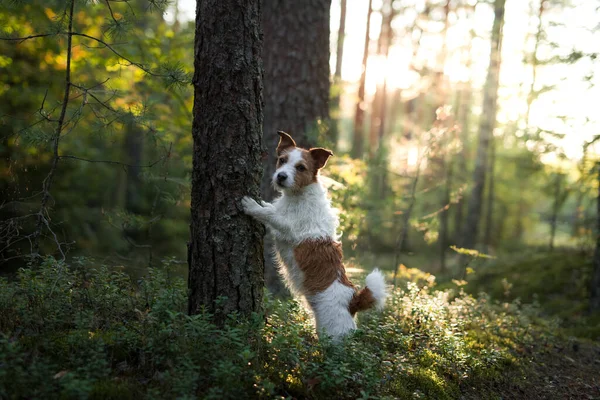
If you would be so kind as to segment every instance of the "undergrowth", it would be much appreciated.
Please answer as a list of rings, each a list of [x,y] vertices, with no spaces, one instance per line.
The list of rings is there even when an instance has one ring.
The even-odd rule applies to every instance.
[[[527,362],[521,353],[534,341],[544,340],[546,330],[536,323],[537,309],[515,303],[495,303],[486,296],[476,298],[462,292],[436,291],[411,283],[393,292],[383,313],[372,312],[361,315],[357,332],[338,345],[317,340],[308,314],[294,301],[265,300],[265,314],[243,319],[233,313],[224,327],[216,327],[208,313],[186,316],[186,282],[170,273],[172,265],[167,261],[163,267],[150,270],[147,276],[136,282],[122,271],[106,267],[89,269],[84,258],[69,266],[47,258],[41,267],[20,270],[16,280],[0,279],[0,398],[123,399],[178,399],[281,398],[349,399],[368,398],[458,398],[465,388],[492,387],[505,370],[520,371]],[[480,392],[481,398],[494,398],[496,394]]]
[[[501,261],[493,262],[476,269],[469,277],[465,290],[471,293],[486,292],[493,298],[505,301],[517,301],[539,304],[544,318],[555,318],[560,326],[560,332],[566,336],[600,340],[600,313],[590,314],[589,310],[592,269],[592,256],[576,251],[558,250],[553,253],[541,252],[527,253],[511,258],[504,257]]]

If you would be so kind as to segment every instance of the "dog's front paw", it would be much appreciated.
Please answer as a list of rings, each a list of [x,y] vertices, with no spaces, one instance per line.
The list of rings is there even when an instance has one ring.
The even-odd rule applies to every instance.
[[[274,209],[274,205],[265,201],[261,200],[260,203],[260,204],[263,208],[271,210]]]
[[[255,200],[247,196],[245,196],[241,201],[242,208],[243,210],[247,215],[256,216],[261,212],[262,208]]]

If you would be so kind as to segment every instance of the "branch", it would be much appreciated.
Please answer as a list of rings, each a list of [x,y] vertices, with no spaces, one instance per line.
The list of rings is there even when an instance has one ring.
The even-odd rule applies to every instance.
[[[110,44],[101,39],[86,34],[74,32],[73,31],[72,35],[83,37],[97,42],[101,44],[107,48],[120,58],[128,62],[130,66],[135,66],[148,74],[152,76],[159,77],[164,77],[169,75],[156,74],[149,69],[144,66],[143,64],[132,61],[120,53]]]
[[[47,211],[46,207],[51,197],[50,190],[59,159],[58,148],[69,101],[69,96],[71,85],[71,67],[73,24],[74,6],[75,0],[71,0],[69,7],[69,17],[67,39],[67,56],[65,78],[65,83],[63,101],[61,111],[53,137],[53,156],[50,169],[46,177],[43,182],[43,193],[41,201],[39,214],[33,239],[33,253],[36,254],[39,252],[39,243],[44,224],[49,228],[48,223],[43,214]],[[59,250],[64,254],[59,243]]]
[[[143,165],[136,165],[124,163],[116,161],[108,160],[94,160],[82,158],[76,156],[68,155],[64,155],[58,157],[61,159],[70,159],[87,162],[92,163],[101,163],[117,165],[128,167],[139,168],[150,168],[162,161],[170,157],[170,154],[166,154],[166,155],[160,158],[149,164]]]
[[[119,24],[119,22],[115,17],[111,6],[109,0],[105,0],[107,6],[109,10],[111,17],[116,24]]]
[[[47,33],[45,34],[40,34],[32,35],[25,37],[17,37],[13,38],[9,37],[0,37],[0,40],[11,41],[17,41],[20,43],[31,39],[44,37],[53,36],[57,35],[59,33]]]

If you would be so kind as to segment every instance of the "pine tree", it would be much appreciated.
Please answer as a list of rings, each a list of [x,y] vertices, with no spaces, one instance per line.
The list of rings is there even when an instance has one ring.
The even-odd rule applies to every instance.
[[[477,241],[482,210],[484,189],[489,160],[488,161],[490,143],[492,139],[496,121],[500,66],[502,35],[502,30],[506,0],[494,0],[494,18],[491,41],[489,66],[484,91],[484,96],[482,110],[482,116],[479,127],[479,135],[476,161],[473,176],[473,184],[468,206],[467,218],[463,233],[463,248],[473,248]]]
[[[329,116],[329,95],[330,87],[329,64],[329,24],[331,0],[302,0],[285,2],[263,1],[263,13],[264,47],[263,51],[265,84],[265,105],[263,137],[267,150],[264,166],[264,172],[261,189],[263,199],[272,200],[276,195],[272,185],[276,156],[275,150],[279,139],[277,132],[281,130],[291,133],[300,147],[315,146]],[[282,294],[284,289],[275,267],[273,256],[273,247],[269,237],[265,237],[265,274],[267,286],[273,293]]]
[[[189,314],[195,314],[207,310],[214,313],[218,322],[223,322],[227,314],[236,311],[246,316],[261,309],[264,283],[263,272],[263,242],[264,228],[243,213],[239,203],[244,195],[258,198],[262,168],[262,153],[261,130],[263,119],[260,0],[204,0],[197,4],[194,72],[194,118],[192,132],[194,143],[191,202],[191,237],[188,247],[189,281]]]

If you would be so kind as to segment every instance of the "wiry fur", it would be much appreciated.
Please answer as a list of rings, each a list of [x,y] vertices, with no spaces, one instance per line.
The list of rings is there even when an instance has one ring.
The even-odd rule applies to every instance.
[[[356,328],[354,313],[373,307],[382,308],[386,297],[384,276],[376,269],[367,276],[366,287],[359,292],[346,276],[342,260],[341,246],[337,241],[339,237],[337,230],[339,223],[337,210],[332,207],[325,189],[319,182],[318,173],[332,153],[328,150],[319,148],[308,150],[297,148],[292,138],[287,134],[280,132],[280,141],[277,151],[279,157],[276,171],[273,176],[273,183],[283,194],[271,204],[263,201],[259,203],[246,196],[241,202],[245,212],[265,224],[274,238],[275,246],[281,265],[280,271],[287,285],[294,296],[303,300],[314,313],[317,331],[320,335],[324,333],[338,339]]]

